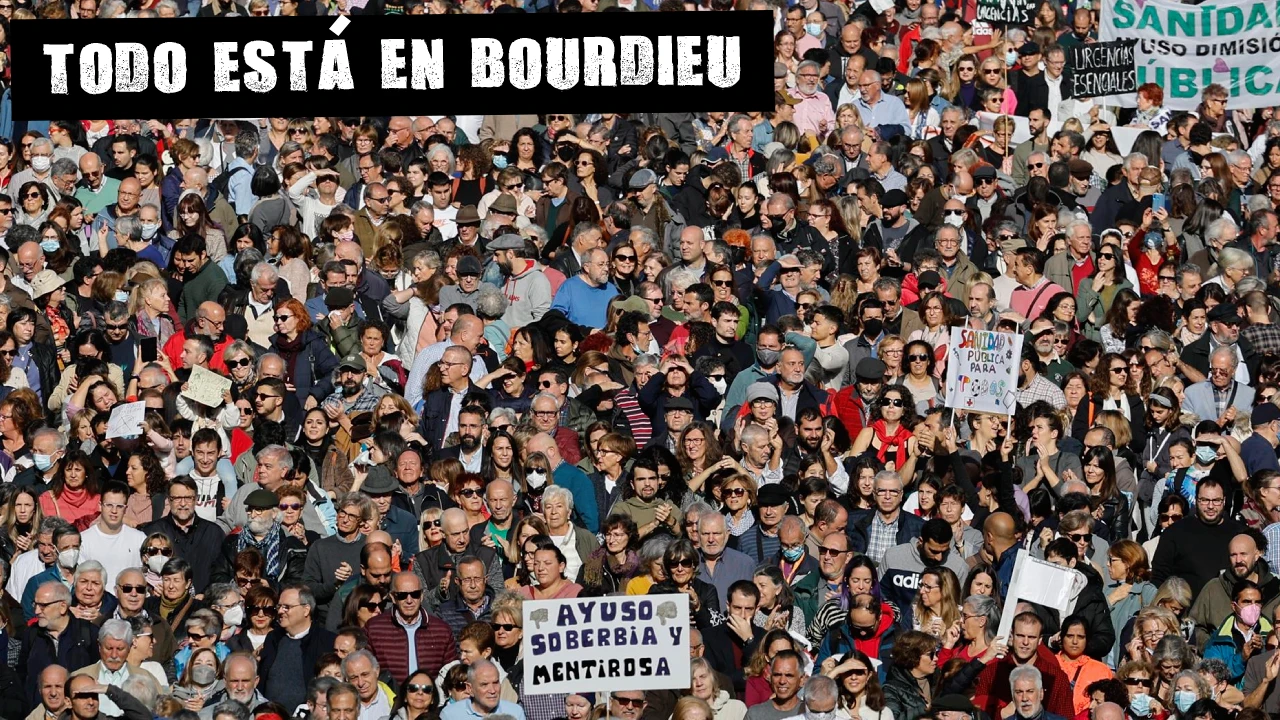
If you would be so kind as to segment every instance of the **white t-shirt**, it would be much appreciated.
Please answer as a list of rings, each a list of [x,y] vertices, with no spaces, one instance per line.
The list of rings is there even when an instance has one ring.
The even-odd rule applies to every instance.
[[[95,523],[82,533],[81,560],[95,560],[101,563],[108,573],[104,579],[105,587],[109,590],[114,588],[116,575],[127,569],[142,566],[140,550],[146,536],[143,532],[125,525],[115,534],[108,534],[102,531],[99,524]]]

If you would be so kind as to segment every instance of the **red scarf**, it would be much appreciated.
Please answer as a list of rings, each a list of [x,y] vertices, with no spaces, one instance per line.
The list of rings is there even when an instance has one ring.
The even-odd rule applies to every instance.
[[[877,452],[877,458],[880,463],[884,464],[890,447],[896,447],[895,464],[895,470],[899,470],[906,459],[907,447],[907,441],[912,435],[911,431],[901,424],[893,436],[886,435],[886,424],[884,420],[876,420],[871,426],[875,434],[876,439],[880,441],[880,448]]]

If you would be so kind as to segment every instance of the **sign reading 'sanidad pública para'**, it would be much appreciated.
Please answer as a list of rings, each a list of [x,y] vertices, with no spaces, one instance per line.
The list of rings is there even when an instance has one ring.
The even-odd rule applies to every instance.
[[[1134,60],[1137,85],[1154,82],[1164,89],[1164,107],[1175,110],[1195,110],[1201,101],[1204,89],[1214,83],[1224,86],[1229,93],[1228,108],[1239,109],[1270,106],[1280,103],[1280,4],[1250,0],[1224,0],[1198,5],[1183,4],[1174,0],[1103,0],[1100,21],[1100,41],[1128,39],[1135,41]],[[1131,94],[1126,104],[1133,105]]]
[[[689,107],[728,106],[762,111],[772,107],[771,56],[772,19],[768,12],[638,13],[621,18],[615,13],[461,15],[181,19],[179,43],[168,20],[148,19],[105,25],[106,20],[35,24],[13,36],[13,102],[18,118],[72,116],[86,104],[160,102],[175,116],[207,116],[216,107],[248,101],[259,115],[329,115],[344,107],[359,107],[366,115],[397,114],[435,104],[450,113],[505,114],[516,112],[600,112],[601,108],[642,106],[650,112],[685,112]]]

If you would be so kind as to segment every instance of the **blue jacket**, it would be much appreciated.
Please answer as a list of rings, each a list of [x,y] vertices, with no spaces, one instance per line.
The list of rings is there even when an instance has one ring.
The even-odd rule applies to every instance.
[[[419,550],[418,530],[417,523],[412,514],[399,507],[393,505],[381,519],[381,528],[390,534],[393,540],[400,540],[402,548],[402,556],[409,556],[416,555]]]
[[[597,500],[594,486],[590,479],[583,471],[567,462],[562,462],[553,473],[554,484],[565,488],[571,492],[574,498],[575,521],[590,532],[595,533],[599,531],[600,519],[600,510],[597,506]]]
[[[29,621],[35,618],[35,595],[40,586],[48,582],[62,582],[63,580],[55,561],[54,567],[49,568],[31,578],[24,589],[21,598],[24,620]]]
[[[869,543],[870,526],[877,513],[873,510],[863,510],[850,519],[846,531],[849,538],[850,549],[860,553],[865,553]],[[899,511],[896,539],[892,545],[899,545],[911,542],[920,535],[925,521],[915,514]]]
[[[1215,658],[1224,661],[1232,674],[1231,681],[1238,688],[1243,689],[1243,678],[1246,664],[1242,652],[1242,637],[1235,634],[1235,614],[1228,617],[1216,633],[1209,638],[1202,657],[1206,660]],[[1265,635],[1273,630],[1272,624],[1264,615],[1260,617],[1258,631]]]

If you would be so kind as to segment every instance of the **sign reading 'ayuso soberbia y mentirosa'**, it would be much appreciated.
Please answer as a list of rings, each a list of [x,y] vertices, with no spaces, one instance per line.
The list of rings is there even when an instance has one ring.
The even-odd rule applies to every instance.
[[[531,695],[576,692],[606,693],[621,690],[683,689],[689,687],[689,597],[683,593],[662,595],[585,598],[524,602],[523,607],[523,625],[524,693]]]
[[[767,12],[723,12],[670,14],[642,13],[621,18],[612,13],[463,15],[255,18],[201,18],[184,20],[180,43],[173,41],[173,25],[162,18],[122,23],[99,19],[66,23],[35,23],[12,36],[14,113],[18,118],[75,116],[87,106],[162,106],[175,117],[200,117],[215,107],[249,103],[260,116],[327,115],[342,107],[357,107],[367,115],[402,113],[406,107],[446,106],[457,112],[492,115],[539,108],[561,112],[594,112],[603,107],[633,107],[638,100],[656,112],[681,112],[707,105],[764,111],[772,108],[772,17]]]

